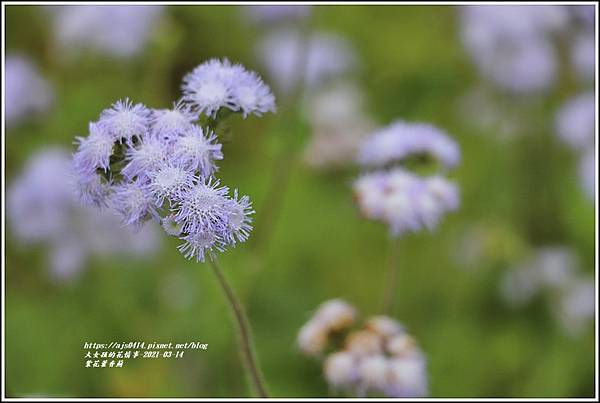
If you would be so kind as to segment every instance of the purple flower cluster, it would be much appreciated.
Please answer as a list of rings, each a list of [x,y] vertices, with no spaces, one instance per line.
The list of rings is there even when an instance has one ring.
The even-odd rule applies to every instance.
[[[239,64],[233,64],[226,60],[211,59],[197,67],[184,77],[182,88],[184,93],[183,99],[194,107],[198,112],[214,117],[220,108],[226,108],[236,112],[241,111],[244,117],[253,114],[259,116],[267,112],[275,112],[275,98],[270,89],[255,72],[249,71]]]
[[[230,196],[230,189],[213,176],[217,170],[216,162],[224,157],[216,134],[210,128],[197,125],[198,113],[206,113],[216,120],[219,109],[226,108],[247,115],[251,113],[258,114],[276,109],[270,90],[254,72],[249,72],[239,65],[233,65],[227,61],[211,60],[199,66],[184,79],[184,98],[173,105],[172,109],[154,110],[128,100],[118,101],[101,113],[98,121],[90,123],[88,137],[78,137],[78,149],[73,158],[73,168],[78,191],[82,200],[100,207],[108,207],[119,215],[124,225],[140,228],[147,220],[153,219],[160,223],[167,234],[178,237],[185,242],[178,249],[187,257],[202,261],[215,250],[222,251],[227,247],[246,241],[252,229],[250,215],[254,213],[249,196],[239,196],[237,189]]]
[[[456,210],[459,204],[459,192],[457,186],[440,174],[424,177],[410,171],[401,164],[411,157],[427,155],[435,158],[445,170],[456,166],[460,160],[460,151],[457,144],[441,130],[431,125],[398,121],[387,127],[377,131],[364,141],[358,153],[358,161],[365,167],[379,169],[362,175],[354,183],[355,198],[362,214],[368,218],[388,223],[392,236],[398,236],[407,232],[415,232],[425,228],[433,231],[445,213]]]

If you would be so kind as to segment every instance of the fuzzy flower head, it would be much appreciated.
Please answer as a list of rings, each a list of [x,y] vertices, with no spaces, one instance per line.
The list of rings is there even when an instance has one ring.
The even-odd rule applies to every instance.
[[[377,131],[365,140],[359,151],[358,158],[359,163],[364,166],[379,167],[403,160],[410,156],[429,155],[435,158],[446,168],[453,168],[460,162],[460,151],[458,145],[446,133],[432,125],[420,123],[410,123],[402,121],[397,121],[389,126]]]
[[[118,214],[121,218],[124,225],[132,226],[134,228],[139,229],[145,221],[152,216],[156,216],[156,205],[149,192],[148,187],[139,181],[126,183],[115,186],[111,199],[111,206]]]
[[[236,190],[235,188],[233,197],[228,202],[227,206],[229,219],[227,231],[229,243],[234,244],[237,242],[245,242],[248,238],[252,229],[252,219],[251,215],[255,213],[252,207],[252,203],[247,195],[239,197],[237,188]]]
[[[130,180],[137,178],[143,179],[148,177],[149,173],[159,171],[165,164],[167,151],[165,144],[155,138],[150,138],[141,142],[135,147],[129,147],[126,153],[125,160],[128,164],[122,169],[121,173]]]
[[[198,66],[184,77],[183,90],[183,100],[188,103],[196,110],[214,118],[221,108],[226,108],[235,112],[241,111],[245,118],[250,114],[260,115],[267,112],[275,112],[275,99],[270,89],[256,73],[247,70],[239,64],[232,64],[226,59],[221,60],[212,59]]]
[[[172,109],[167,109],[153,110],[151,115],[150,122],[152,129],[151,134],[159,139],[169,143],[177,139],[179,135],[180,135],[190,128],[197,119],[197,115],[190,110],[190,106],[181,101],[174,103],[174,104]]]
[[[206,134],[200,126],[190,125],[174,143],[171,155],[171,160],[178,165],[186,167],[193,171],[198,171],[201,176],[207,177],[214,173],[217,168],[213,161],[223,159],[223,155],[221,151],[221,144],[216,143],[217,138],[215,133],[206,128]]]
[[[101,115],[98,125],[110,135],[116,141],[123,142],[124,139],[127,142],[131,142],[134,136],[139,138],[146,134],[149,124],[151,111],[141,103],[135,104],[127,98],[124,101],[120,100],[114,103],[111,108],[104,110]]]
[[[74,161],[78,171],[83,172],[94,172],[98,169],[105,171],[109,170],[110,158],[113,152],[114,142],[113,137],[106,132],[99,124],[89,123],[89,135],[86,137],[77,137],[78,149],[74,156]]]
[[[165,201],[168,201],[171,206],[173,204],[173,200],[177,200],[184,193],[190,190],[194,184],[195,178],[192,171],[179,166],[175,166],[171,164],[166,164],[159,169],[149,174],[150,180],[149,188],[151,195],[155,198],[157,205],[162,206]]]

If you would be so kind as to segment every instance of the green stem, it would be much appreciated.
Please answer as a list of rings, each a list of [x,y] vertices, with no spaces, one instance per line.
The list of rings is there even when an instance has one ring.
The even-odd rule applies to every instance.
[[[393,309],[394,295],[398,281],[399,267],[399,243],[396,239],[392,239],[390,243],[386,277],[383,296],[383,307],[382,312],[387,315],[391,314]]]
[[[227,281],[223,273],[216,260],[210,260],[211,266],[216,276],[218,281],[226,296],[238,326],[241,346],[241,353],[244,359],[246,366],[255,389],[259,396],[264,398],[268,397],[267,392],[252,344],[252,339],[251,330],[245,313],[240,303],[233,290]]]

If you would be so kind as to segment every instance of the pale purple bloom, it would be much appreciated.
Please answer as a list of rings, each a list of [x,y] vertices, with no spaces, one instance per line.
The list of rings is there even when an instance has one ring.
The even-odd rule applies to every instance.
[[[121,58],[129,58],[140,52],[149,40],[159,18],[164,11],[164,6],[126,5],[104,5],[98,6],[78,5],[47,6],[54,20],[53,26],[56,39],[65,54],[71,54],[85,50],[90,50]]]
[[[51,148],[40,152],[29,158],[24,170],[9,186],[7,192],[7,216],[11,223],[15,235],[22,241],[26,243],[47,240],[54,234],[65,231],[70,206],[73,200],[72,191],[67,177],[69,170],[69,155],[61,149]]]
[[[446,168],[452,168],[457,165],[460,160],[460,151],[458,146],[446,133],[432,125],[421,123],[410,123],[402,121],[398,121],[377,131],[365,140],[359,151],[358,162],[364,166],[378,167],[401,161],[410,156],[425,154],[433,156]]]
[[[197,233],[202,232],[221,233],[226,230],[228,223],[230,213],[228,207],[228,196],[229,189],[225,186],[220,186],[220,181],[211,177],[199,181],[190,189],[177,195],[178,206],[175,213],[175,221],[182,226],[182,231],[186,233]]]
[[[275,83],[277,88],[284,94],[288,94],[298,87],[305,87],[309,89],[315,89],[334,78],[339,78],[353,69],[357,63],[356,55],[349,43],[343,37],[330,33],[315,33],[307,37],[300,31],[285,29],[273,31],[262,40],[257,50],[258,56],[265,67],[269,76]]]
[[[189,128],[198,118],[197,114],[192,112],[190,106],[181,101],[174,103],[174,104],[172,109],[167,109],[153,110],[150,121],[152,128],[152,135],[162,140],[164,140],[170,143]]]
[[[89,123],[89,135],[86,137],[77,137],[78,149],[74,155],[74,161],[77,171],[83,173],[88,173],[95,172],[98,168],[107,171],[109,168],[111,154],[112,156],[115,139],[96,123]]]
[[[54,98],[53,91],[47,81],[42,77],[37,69],[28,58],[20,55],[7,55],[5,62],[5,117],[7,125],[12,125],[21,120],[33,115],[47,111]]]
[[[238,198],[238,190],[235,188],[233,197],[229,199],[225,207],[228,211],[228,216],[227,239],[230,244],[234,244],[237,242],[245,242],[248,238],[252,229],[251,223],[253,219],[249,216],[256,212],[252,209],[252,203],[247,195]]]
[[[482,6],[464,6],[460,8],[461,16],[461,37],[467,49],[483,76],[502,88],[518,94],[537,93],[547,90],[553,83],[557,68],[556,55],[548,37],[549,32],[563,31],[568,25],[568,8],[561,6],[506,5],[496,6],[480,5]]]
[[[232,64],[226,59],[221,60],[212,59],[198,66],[184,77],[183,92],[183,99],[195,108],[198,112],[214,117],[221,108],[225,108],[235,111],[242,111],[244,117],[252,113],[258,115],[267,112],[275,112],[274,98],[269,88],[256,73],[248,71],[239,64]]]
[[[152,195],[155,198],[157,205],[162,206],[166,198],[171,206],[174,200],[179,198],[181,194],[186,192],[193,187],[195,179],[194,173],[190,170],[180,166],[169,164],[164,164],[160,169],[149,173],[150,183],[149,188]]]
[[[75,192],[80,200],[84,205],[93,206],[100,208],[106,207],[111,190],[111,182],[106,180],[94,171],[84,171],[80,170],[75,166],[70,173],[68,180],[72,181],[75,188]]]
[[[218,236],[216,232],[209,230],[204,231],[200,230],[200,231],[190,233],[180,238],[185,241],[182,245],[178,246],[178,250],[188,259],[195,259],[199,262],[205,262],[205,255],[208,254],[211,258],[215,250],[224,251],[224,244],[222,239]]]
[[[241,111],[245,119],[250,113],[259,116],[267,112],[275,112],[275,98],[270,89],[255,72],[248,72],[230,89],[237,106]]]
[[[166,145],[156,138],[151,137],[146,140],[142,140],[137,146],[128,147],[124,161],[127,161],[127,165],[122,169],[121,173],[130,180],[137,178],[147,178],[150,173],[157,171],[165,165],[167,154]]]
[[[246,240],[252,228],[250,215],[254,213],[248,196],[239,197],[236,189],[233,197],[229,197],[229,188],[220,186],[220,181],[211,176],[217,169],[215,162],[223,158],[221,146],[210,126],[203,128],[194,124],[198,113],[205,113],[215,120],[223,118],[216,113],[225,106],[246,116],[251,113],[259,115],[266,111],[274,111],[274,98],[259,76],[227,61],[213,59],[199,66],[186,77],[184,85],[186,98],[174,104],[172,110],[150,110],[141,104],[134,104],[128,99],[116,102],[111,108],[103,111],[98,122],[90,124],[90,136],[79,139],[79,149],[72,158],[75,183],[80,199],[101,207],[108,206],[120,216],[123,224],[138,229],[151,218],[155,219],[168,235],[178,237],[185,242],[178,249],[188,258],[204,261],[206,256]]]
[[[555,129],[560,139],[566,144],[575,149],[581,150],[593,144],[596,120],[595,119],[596,107],[595,94],[592,92],[587,92],[579,95],[566,101],[557,113],[555,124]]]
[[[157,217],[157,206],[154,199],[150,193],[149,186],[139,180],[134,182],[122,183],[114,186],[110,201],[112,209],[119,215],[124,225],[131,226],[135,229],[139,229],[146,221],[152,217]]]
[[[439,176],[424,178],[399,168],[388,171],[380,171],[364,175],[358,178],[354,185],[354,191],[357,202],[362,213],[365,217],[386,223],[390,228],[391,236],[397,236],[407,232],[413,232],[425,229],[431,230],[435,228],[444,214],[457,209],[459,201],[458,190],[454,184]]]
[[[204,130],[200,127],[195,125],[190,125],[177,139],[173,145],[172,151],[170,158],[176,165],[185,167],[193,171],[198,171],[201,176],[207,177],[214,173],[217,169],[214,161],[223,159],[223,155],[221,149],[222,145],[216,142],[217,138],[216,134],[208,129]]]
[[[151,111],[141,103],[135,104],[127,98],[124,101],[120,100],[114,103],[110,108],[103,111],[97,124],[110,135],[116,141],[123,142],[123,140],[130,143],[135,135],[138,139],[147,133],[150,121]]]

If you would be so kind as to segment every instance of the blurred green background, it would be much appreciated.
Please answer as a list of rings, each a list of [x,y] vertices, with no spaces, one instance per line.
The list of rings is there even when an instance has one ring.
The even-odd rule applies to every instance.
[[[360,64],[356,79],[366,91],[366,107],[376,124],[384,125],[398,118],[430,122],[448,131],[459,142],[464,159],[451,176],[461,187],[460,210],[446,217],[436,231],[404,236],[400,242],[400,277],[393,316],[405,324],[427,355],[431,397],[577,397],[594,395],[594,334],[592,328],[577,338],[568,338],[540,300],[521,309],[509,309],[498,295],[498,282],[503,272],[533,247],[558,244],[573,248],[590,274],[594,267],[594,205],[579,188],[575,156],[552,133],[554,110],[575,88],[568,78],[533,109],[528,109],[530,125],[508,140],[500,141],[498,133],[478,130],[458,110],[457,104],[479,78],[459,39],[457,9],[449,6],[314,6],[310,26],[345,36],[355,48]],[[8,226],[6,244],[6,388],[8,396],[155,397],[241,397],[250,395],[236,348],[235,333],[223,295],[207,265],[186,261],[177,251],[178,240],[163,238],[163,247],[151,262],[105,258],[89,261],[79,280],[59,286],[47,279],[45,246],[22,247],[13,239]],[[313,397],[330,395],[318,361],[301,355],[295,344],[297,332],[320,302],[340,296],[368,315],[379,313],[390,241],[385,226],[361,218],[352,200],[351,181],[359,173],[355,167],[319,172],[293,159],[289,185],[268,247],[259,252],[245,244],[220,256],[220,262],[246,305],[264,375],[273,397]],[[65,62],[56,54],[49,17],[35,6],[6,6],[6,50],[28,55],[55,89],[55,101],[50,113],[9,128],[6,139],[6,180],[9,185],[31,154],[52,144],[70,148],[76,135],[85,134],[88,123],[115,100],[127,97],[155,108],[167,108],[180,94],[179,85],[184,74],[210,57],[226,57],[259,72],[270,83],[255,56],[254,47],[264,30],[244,19],[238,6],[169,6],[143,52],[133,59],[121,60],[90,53]],[[259,217],[279,151],[289,139],[300,150],[312,135],[308,123],[293,113],[298,105],[279,103],[278,114],[231,120],[232,140],[224,144],[224,160],[219,164],[222,181],[252,197]],[[208,342],[208,351],[187,351],[183,359],[128,361],[123,369],[85,369],[83,343],[87,341]],[[467,232],[474,227],[483,229],[485,249],[475,268],[464,269],[460,256]],[[189,296],[187,304],[168,303],[182,294]]]

